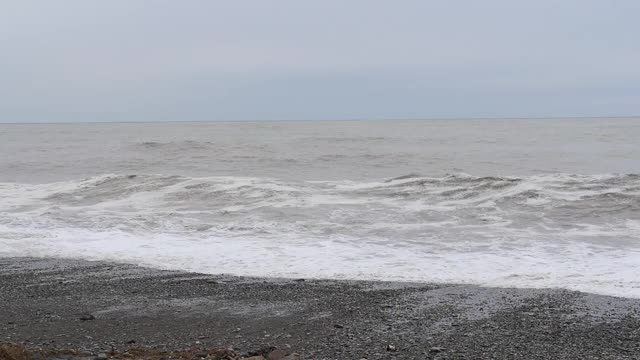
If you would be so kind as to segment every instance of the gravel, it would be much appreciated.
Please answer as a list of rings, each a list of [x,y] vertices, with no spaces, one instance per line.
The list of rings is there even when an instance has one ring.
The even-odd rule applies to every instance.
[[[194,348],[230,348],[248,354],[277,349],[296,351],[306,359],[640,359],[640,299],[617,298],[555,289],[508,289],[446,284],[426,284],[298,279],[262,279],[156,270],[129,265],[64,259],[0,258],[0,342],[25,344],[29,347],[55,350],[72,348],[95,354],[125,350],[134,346],[169,351]]]

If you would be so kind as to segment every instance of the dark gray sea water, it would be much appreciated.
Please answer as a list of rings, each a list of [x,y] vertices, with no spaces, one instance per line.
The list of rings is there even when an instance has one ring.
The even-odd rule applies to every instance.
[[[543,120],[486,120],[198,123],[0,124],[0,256],[46,256],[112,260],[165,268],[243,275],[432,281],[520,287],[559,287],[640,298],[640,119],[551,119]]]

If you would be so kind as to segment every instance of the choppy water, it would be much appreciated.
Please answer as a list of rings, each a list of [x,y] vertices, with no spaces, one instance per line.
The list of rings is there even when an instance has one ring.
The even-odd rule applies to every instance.
[[[114,260],[166,268],[244,275],[435,281],[523,287],[559,287],[640,298],[640,119],[567,120],[348,122],[306,122],[0,125],[0,256],[54,256]]]

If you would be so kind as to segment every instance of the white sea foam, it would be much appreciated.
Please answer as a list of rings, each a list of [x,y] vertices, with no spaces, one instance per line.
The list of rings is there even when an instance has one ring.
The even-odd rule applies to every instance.
[[[490,286],[546,288],[557,287],[619,296],[640,297],[640,250],[622,250],[583,244],[566,244],[554,245],[535,243],[515,249],[502,249],[495,245],[483,250],[474,250],[472,246],[439,250],[433,246],[420,246],[413,244],[383,244],[356,239],[341,238],[331,239],[291,239],[221,238],[215,237],[199,238],[179,237],[172,234],[134,234],[117,231],[94,231],[83,229],[64,229],[42,230],[37,234],[32,231],[25,233],[3,226],[0,232],[13,235],[14,241],[0,240],[0,256],[49,256],[125,262],[160,268],[184,270],[216,274],[221,273],[254,276],[394,280],[477,284]]]
[[[635,175],[584,175],[554,174],[525,177],[480,177],[460,174],[439,177],[413,176],[374,182],[334,181],[283,181],[265,178],[104,175],[82,180],[37,185],[0,183],[0,256],[48,256],[120,261],[162,268],[238,275],[470,283],[492,286],[553,287],[640,298],[640,219],[640,177]]]

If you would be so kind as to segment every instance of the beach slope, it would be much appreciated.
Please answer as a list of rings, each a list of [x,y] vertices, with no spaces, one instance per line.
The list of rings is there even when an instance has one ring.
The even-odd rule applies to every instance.
[[[293,350],[306,359],[426,359],[640,359],[640,299],[617,298],[562,290],[506,289],[459,285],[317,280],[305,279],[262,279],[156,270],[129,265],[74,260],[22,258],[1,258],[0,264],[0,343],[25,343],[29,347],[51,349],[74,348],[93,353],[137,347],[151,347],[166,351],[199,347],[215,348],[232,346],[241,353],[269,347]]]

